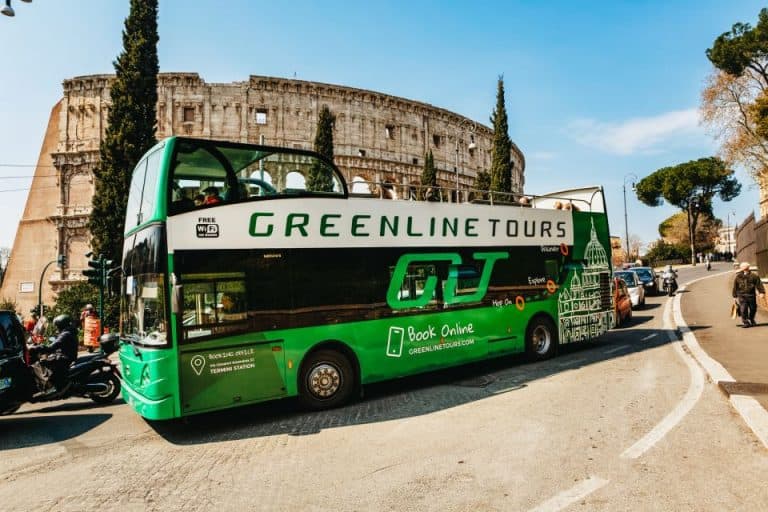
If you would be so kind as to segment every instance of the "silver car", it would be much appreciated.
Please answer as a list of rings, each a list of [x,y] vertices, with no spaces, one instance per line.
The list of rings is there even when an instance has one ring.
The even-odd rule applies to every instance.
[[[637,274],[631,270],[625,270],[623,271],[618,271],[614,272],[614,276],[625,282],[629,291],[632,307],[636,309],[645,305],[645,292],[644,287]]]

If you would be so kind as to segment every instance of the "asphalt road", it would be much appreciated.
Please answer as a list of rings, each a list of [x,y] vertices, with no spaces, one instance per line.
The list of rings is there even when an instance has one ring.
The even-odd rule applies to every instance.
[[[440,511],[579,510],[766,510],[768,506],[768,455],[716,387],[704,379],[700,369],[669,336],[673,326],[664,324],[666,297],[650,297],[628,327],[612,331],[598,341],[566,350],[553,360],[532,364],[513,358],[440,372],[367,388],[365,400],[340,409],[318,413],[304,413],[290,400],[190,418],[186,421],[154,423],[143,420],[122,403],[103,408],[77,399],[56,405],[25,406],[15,415],[0,418],[0,509],[5,511],[158,510],[238,510]],[[682,282],[705,269],[681,269]]]

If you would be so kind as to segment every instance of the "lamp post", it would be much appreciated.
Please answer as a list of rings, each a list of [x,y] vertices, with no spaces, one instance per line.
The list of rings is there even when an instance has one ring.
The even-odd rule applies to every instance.
[[[460,134],[463,134],[468,127],[472,138],[473,137],[476,127],[474,122],[468,119],[464,118],[458,124],[456,128],[455,147],[455,156],[456,160],[455,164],[456,196],[456,201],[458,204],[460,195],[459,186],[459,148]],[[468,149],[472,150],[476,148],[476,145],[473,139],[472,139],[468,145]]]
[[[728,242],[728,253],[731,254],[731,259],[733,259],[733,243],[736,225],[735,221],[734,223],[734,232],[731,232],[730,223],[730,216],[733,215],[736,222],[736,214],[735,210],[730,210],[727,214],[727,229],[726,234]]]
[[[46,272],[51,265],[55,263],[59,266],[63,268],[66,261],[64,256],[61,253],[56,260],[52,260],[46,264],[40,276],[38,291],[38,299],[37,312],[40,318],[43,316],[42,293],[42,288],[43,284],[44,276]]]
[[[630,254],[629,236],[628,227],[628,219],[627,210],[626,195],[627,179],[632,177],[635,181],[638,179],[636,175],[632,173],[629,173],[624,176],[623,189],[624,208],[625,228],[626,252],[626,262],[628,262]],[[634,182],[632,182],[632,187],[634,191]]]
[[[15,11],[11,6],[11,0],[5,0],[5,5],[1,8],[0,9],[0,13],[7,16],[12,17],[16,16],[15,15]],[[21,0],[26,3],[30,3],[33,1],[31,0]]]

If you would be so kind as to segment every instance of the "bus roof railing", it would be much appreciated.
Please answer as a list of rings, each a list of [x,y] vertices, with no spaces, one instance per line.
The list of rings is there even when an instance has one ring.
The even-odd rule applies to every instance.
[[[432,186],[417,184],[403,184],[386,181],[366,181],[357,179],[351,183],[349,197],[404,201],[417,201],[483,204],[497,206],[506,206],[526,208],[557,209],[584,211],[593,213],[605,211],[602,187],[594,186],[567,190],[541,195],[494,191],[471,188],[463,188]],[[360,188],[367,188],[368,192],[360,192]]]

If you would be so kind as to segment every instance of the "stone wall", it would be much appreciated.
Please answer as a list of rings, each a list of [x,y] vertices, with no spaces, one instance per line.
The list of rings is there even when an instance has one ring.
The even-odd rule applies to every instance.
[[[326,105],[336,116],[334,135],[335,160],[350,185],[359,181],[408,185],[418,183],[427,151],[432,150],[441,186],[451,189],[471,187],[478,172],[489,169],[491,162],[492,130],[486,126],[452,112],[423,103],[367,90],[314,82],[252,75],[246,81],[222,84],[208,84],[195,73],[161,73],[158,78],[157,138],[180,135],[308,149],[312,148],[320,109]],[[82,278],[90,236],[86,228],[94,190],[93,171],[99,160],[99,145],[105,132],[111,100],[109,90],[114,75],[89,75],[63,81],[63,97],[52,112],[25,211],[18,229],[6,277],[0,295],[15,299],[26,316],[37,300],[37,281],[44,266],[59,253],[67,255],[67,267],[48,272],[43,291],[44,303],[52,304],[56,290]],[[512,164],[513,192],[523,193],[525,160],[521,151],[513,143]],[[22,281],[26,290],[34,282],[34,292],[19,292]]]

